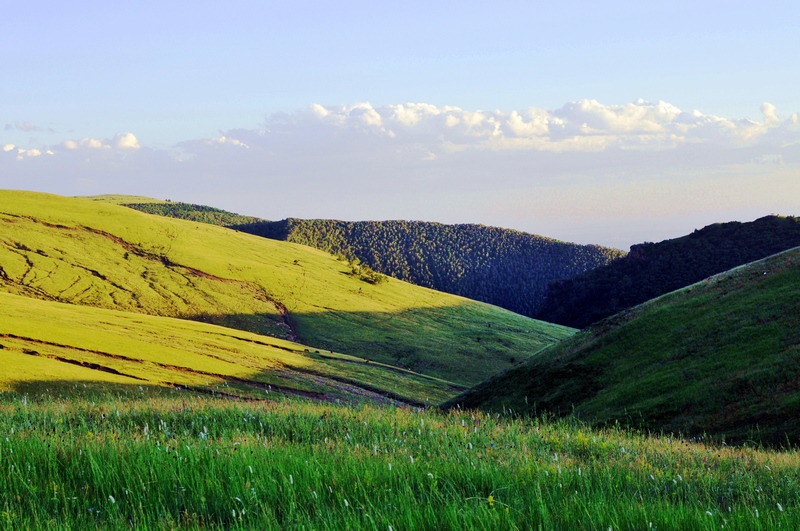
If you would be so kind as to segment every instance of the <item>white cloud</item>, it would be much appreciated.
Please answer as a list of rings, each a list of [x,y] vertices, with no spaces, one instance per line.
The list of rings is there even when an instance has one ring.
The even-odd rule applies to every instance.
[[[44,153],[40,150],[35,148],[28,149],[20,148],[16,148],[16,160],[21,161],[27,159],[38,157],[44,154],[53,155],[53,151],[47,149]],[[8,145],[4,146],[4,151],[7,152],[14,151],[12,150],[16,147],[8,143]],[[11,149],[7,148],[11,147]]]
[[[61,143],[61,147],[73,151],[81,149],[98,150],[108,150],[114,148],[125,150],[133,150],[140,149],[139,141],[134,134],[129,132],[115,135],[113,139],[99,139],[86,137],[79,140],[66,140]]]
[[[117,135],[114,140],[116,147],[126,149],[139,149],[140,147],[138,140],[132,133],[126,133],[121,135]]]
[[[98,139],[88,138],[84,138],[77,141],[71,140],[67,140],[62,143],[63,146],[70,150],[76,150],[80,148],[99,149],[110,148],[110,145],[105,141]]]
[[[250,148],[247,144],[235,138],[230,138],[223,135],[222,136],[210,140],[209,143],[211,144],[228,145],[241,147],[246,148]]]
[[[772,123],[776,123],[780,122],[780,120],[776,113],[776,107],[768,102],[764,102],[761,106],[761,111],[764,118],[764,124]]]
[[[588,99],[568,103],[553,111],[537,108],[508,111],[463,110],[457,107],[439,107],[422,103],[409,103],[374,107],[367,103],[360,103],[350,106],[324,106],[316,103],[307,110],[290,115],[282,114],[269,117],[265,125],[266,130],[305,130],[315,137],[336,131],[371,134],[395,139],[400,143],[424,143],[433,151],[458,152],[467,149],[530,150],[560,152],[614,149],[672,149],[681,144],[707,143],[739,147],[757,142],[775,128],[797,126],[797,116],[781,122],[774,106],[766,102],[762,106],[763,121],[735,120],[704,114],[696,110],[686,112],[662,100],[654,103],[642,100],[622,105],[608,105]]]

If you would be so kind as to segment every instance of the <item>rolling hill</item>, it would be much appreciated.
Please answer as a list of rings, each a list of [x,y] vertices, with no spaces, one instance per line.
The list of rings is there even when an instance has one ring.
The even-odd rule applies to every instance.
[[[800,443],[800,247],[720,274],[638,306],[600,322],[447,402],[446,408],[459,404],[467,408],[505,409],[524,414],[547,413],[558,415],[572,414],[593,424],[621,423],[650,430],[698,435],[707,434],[736,441],[755,440],[771,444]]]
[[[548,288],[546,295],[535,316],[542,320],[580,328],[633,306],[674,290],[684,287],[710,276],[800,245],[800,217],[767,216],[751,222],[734,222],[713,224],[682,237],[655,243],[645,243],[632,246],[629,254],[610,263],[565,280],[554,281]]]
[[[136,202],[132,199],[127,206],[144,212],[220,225],[272,239],[303,244],[361,263],[378,272],[422,286],[490,303],[530,317],[536,312],[544,296],[547,285],[552,281],[573,276],[606,264],[625,254],[621,251],[594,245],[579,245],[512,230],[472,224],[448,225],[439,223],[404,221],[373,221],[351,222],[318,219],[310,220],[291,218],[279,221],[256,220],[211,207],[173,202]]]
[[[198,322],[47,301],[0,292],[3,318],[0,322],[0,360],[5,368],[0,375],[0,389],[12,389],[20,393],[70,393],[79,386],[121,391],[127,389],[169,387],[226,397],[259,398],[274,396],[299,396],[329,401],[342,400],[349,402],[390,402],[394,400],[415,404],[436,403],[456,393],[457,387],[445,381],[347,355],[315,351],[293,342]]]
[[[361,358],[397,366],[465,386],[476,382],[573,333],[572,329],[535,321],[489,305],[388,279],[375,284],[354,266],[321,251],[291,243],[270,240],[211,225],[149,215],[104,202],[19,191],[1,191],[0,196],[0,291],[32,298],[167,317],[177,317],[215,324],[302,343],[312,350],[341,352]]]

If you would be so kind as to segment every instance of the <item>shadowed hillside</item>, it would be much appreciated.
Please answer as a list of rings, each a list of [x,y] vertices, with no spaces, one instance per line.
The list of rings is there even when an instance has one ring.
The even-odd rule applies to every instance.
[[[426,222],[392,221],[349,222],[329,220],[306,220],[291,218],[280,221],[252,220],[211,207],[181,203],[131,203],[126,206],[150,213],[217,224],[268,238],[308,245],[365,265],[378,272],[422,286],[494,304],[524,315],[533,315],[544,296],[547,284],[554,280],[569,277],[606,264],[623,255],[622,251],[594,245],[578,245],[512,230],[471,224],[453,225]]]
[[[0,389],[10,388],[20,391],[58,390],[70,395],[72,386],[87,383],[114,388],[133,386],[175,387],[213,395],[263,399],[278,396],[297,396],[329,401],[338,399],[350,402],[391,402],[395,400],[416,404],[437,403],[457,392],[459,388],[448,382],[355,357],[316,350],[293,342],[196,322],[45,301],[0,292],[3,317],[0,327],[0,357],[4,370],[0,376]]]
[[[721,274],[602,321],[450,401],[447,405],[500,410],[507,407],[524,414],[549,412],[558,415],[572,414],[592,423],[617,422],[653,430],[672,431],[698,435],[705,433],[738,441],[752,439],[772,444],[800,443],[800,247]]]
[[[603,267],[599,267],[569,279],[556,281],[549,286],[547,294],[536,315],[539,319],[578,328],[582,328],[601,319],[668,292],[681,288],[710,276],[800,245],[800,218],[768,216],[748,223],[734,222],[710,225],[687,236],[658,243],[645,243],[632,246],[629,254]]]

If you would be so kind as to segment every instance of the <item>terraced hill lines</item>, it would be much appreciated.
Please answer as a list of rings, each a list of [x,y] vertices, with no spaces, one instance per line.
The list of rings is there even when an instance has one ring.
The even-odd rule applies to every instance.
[[[471,385],[554,342],[575,332],[571,329],[535,321],[492,306],[389,279],[377,285],[362,281],[347,264],[324,252],[296,244],[274,241],[206,224],[153,216],[102,202],[27,192],[1,191],[0,196],[0,290],[39,299],[207,322],[305,343],[315,350],[345,352],[360,358],[402,367],[464,385]]]
[[[263,399],[269,392],[328,400],[384,402],[394,400],[415,404],[436,403],[464,389],[448,382],[342,354],[316,352],[303,345],[283,340],[196,322],[65,304],[0,293],[3,316],[0,326],[0,362],[4,368],[0,375],[0,385],[20,390],[74,385],[80,382],[95,382],[107,385],[162,386],[186,388],[201,392]]]
[[[708,433],[738,441],[755,440],[772,444],[800,444],[800,248],[796,248],[714,276],[693,285],[658,298],[604,320],[451,400],[448,404],[501,410],[508,407],[519,413],[548,412],[559,415],[574,414],[592,423],[618,422],[648,429],[698,434]]]

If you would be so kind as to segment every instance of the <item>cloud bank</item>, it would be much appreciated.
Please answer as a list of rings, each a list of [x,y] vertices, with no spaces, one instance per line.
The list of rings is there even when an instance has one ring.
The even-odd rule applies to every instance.
[[[404,218],[496,224],[569,240],[626,246],[639,241],[682,234],[705,223],[771,213],[800,214],[800,127],[798,113],[782,117],[772,104],[763,103],[758,120],[712,116],[696,110],[685,111],[663,101],[609,105],[582,99],[553,110],[535,108],[507,111],[465,110],[457,107],[412,103],[378,106],[362,103],[351,105],[312,105],[301,111],[268,115],[257,128],[221,131],[218,137],[182,141],[169,149],[149,149],[130,131],[111,138],[66,139],[55,145],[20,146],[0,143],[0,186],[42,190],[65,194],[126,193],[200,202],[272,219],[289,216],[358,219]],[[31,126],[21,121],[15,128]]]

